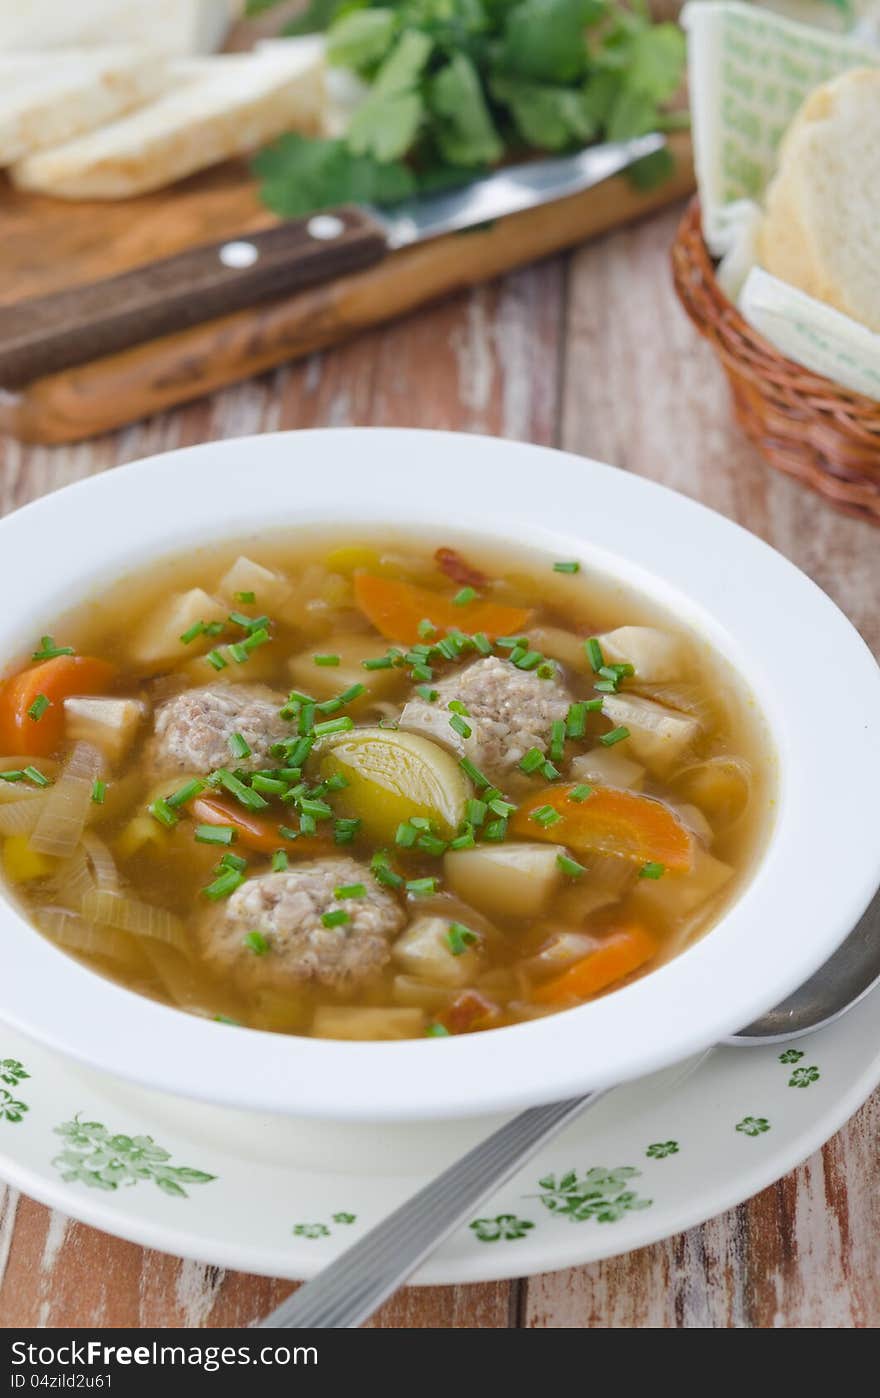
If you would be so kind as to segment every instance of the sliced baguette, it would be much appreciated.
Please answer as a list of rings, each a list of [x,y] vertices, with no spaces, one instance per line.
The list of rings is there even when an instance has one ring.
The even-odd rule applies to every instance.
[[[211,51],[220,45],[231,22],[240,17],[244,7],[243,0],[0,0],[0,50],[43,50],[114,43],[136,43],[177,56]]]
[[[170,64],[170,87],[154,101],[130,115],[85,136],[18,162],[11,169],[12,178],[19,187],[70,199],[122,199],[156,189],[226,159],[247,153],[286,130],[314,131],[319,124],[323,93],[323,67],[314,50],[222,55]]]
[[[163,57],[139,46],[116,45],[90,49],[74,49],[49,53],[0,54],[0,165],[6,165],[43,148],[58,145],[113,120],[159,94],[165,84],[167,64]]]
[[[880,332],[880,75],[880,67],[852,70],[813,91],[796,116],[780,148],[778,171],[767,191],[765,215],[758,236],[758,260],[768,272]]]

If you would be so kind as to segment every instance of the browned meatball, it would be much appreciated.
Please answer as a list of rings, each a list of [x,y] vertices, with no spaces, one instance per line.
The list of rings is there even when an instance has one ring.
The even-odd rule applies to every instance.
[[[177,770],[202,773],[230,765],[251,770],[274,765],[268,750],[272,745],[292,734],[293,728],[279,715],[286,698],[261,685],[220,684],[182,692],[164,703],[155,714],[154,737],[149,746],[148,760],[155,773]],[[232,755],[228,740],[236,733],[240,733],[251,749],[251,756],[243,759]]]
[[[489,775],[499,777],[516,766],[526,752],[534,746],[546,749],[550,739],[552,722],[566,717],[572,697],[558,677],[543,680],[534,671],[522,671],[510,662],[496,657],[489,657],[475,662],[436,685],[438,697],[433,703],[416,697],[406,704],[401,717],[401,727],[423,733],[467,756]],[[453,699],[464,703],[468,712],[466,723],[471,729],[471,736],[463,740],[450,726],[448,705]]]
[[[309,982],[333,989],[354,988],[378,973],[390,959],[390,941],[406,922],[406,914],[396,899],[377,885],[368,869],[350,857],[330,857],[294,864],[285,872],[263,874],[242,884],[228,900],[205,911],[198,934],[206,961],[222,974],[233,976],[244,989],[268,987],[292,988]],[[249,932],[259,932],[269,945],[263,954],[255,954],[245,941]],[[338,899],[335,889],[363,883],[366,892],[363,897]],[[322,915],[342,909],[349,915],[348,923],[326,927]]]

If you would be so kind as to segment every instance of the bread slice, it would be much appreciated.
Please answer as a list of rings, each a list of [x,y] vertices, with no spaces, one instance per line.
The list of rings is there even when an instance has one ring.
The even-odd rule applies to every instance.
[[[44,147],[60,144],[114,119],[159,94],[164,84],[167,65],[163,58],[139,46],[115,45],[89,49],[74,49],[49,53],[20,53],[0,56],[0,165],[6,165]]]
[[[312,132],[318,127],[323,99],[323,65],[314,50],[244,53],[187,60],[170,64],[170,87],[152,103],[92,133],[16,163],[10,172],[18,187],[72,199],[121,199],[156,189],[223,160],[249,152],[288,129]]]
[[[242,15],[244,0],[0,0],[0,50],[38,50],[123,43],[137,43],[179,57],[190,54],[209,52],[220,46],[231,23]]]
[[[758,238],[758,261],[768,272],[880,332],[880,71],[879,67],[852,70],[817,88],[801,107],[780,147],[778,171],[767,191],[764,216]]]

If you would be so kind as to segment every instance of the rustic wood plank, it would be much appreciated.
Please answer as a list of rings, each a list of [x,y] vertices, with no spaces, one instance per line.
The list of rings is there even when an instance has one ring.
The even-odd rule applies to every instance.
[[[877,534],[871,525],[839,515],[794,482],[771,471],[730,421],[726,383],[713,357],[679,309],[669,282],[666,254],[678,219],[674,209],[641,227],[625,230],[581,250],[571,261],[561,445],[653,478],[699,499],[744,524],[796,562],[840,604],[875,649],[880,649]],[[880,1172],[876,1149],[880,1110],[879,1094],[845,1128],[799,1170],[739,1208],[695,1230],[626,1257],[531,1280],[521,1316],[525,1325],[562,1327],[873,1327],[880,1323]]]
[[[11,439],[0,440],[0,513],[68,483],[141,456],[200,441],[295,427],[363,425],[414,425],[485,432],[550,443],[556,430],[560,365],[557,346],[563,317],[564,267],[558,260],[526,270],[356,339],[335,352],[268,374],[180,410],[83,445],[25,448]],[[288,1283],[223,1271],[144,1250],[71,1221],[9,1190],[0,1194],[0,1324],[7,1326],[248,1326],[292,1290]],[[516,1323],[519,1301],[517,1283],[485,1286],[411,1289],[390,1300],[371,1324],[415,1328],[503,1328]]]

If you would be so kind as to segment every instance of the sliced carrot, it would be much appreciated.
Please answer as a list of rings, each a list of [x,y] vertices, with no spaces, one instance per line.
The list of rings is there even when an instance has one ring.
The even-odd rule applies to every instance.
[[[620,926],[597,948],[556,978],[535,988],[532,993],[533,999],[540,1003],[553,1004],[569,1000],[582,1000],[591,997],[639,969],[657,953],[657,942],[639,923],[627,922]]]
[[[692,864],[693,844],[691,834],[667,806],[658,800],[616,788],[596,786],[582,802],[568,799],[576,786],[568,784],[544,787],[520,805],[511,823],[512,833],[521,837],[568,845],[577,851],[594,851],[622,856],[640,863],[657,861],[674,870],[688,870]],[[549,807],[561,817],[544,824],[532,818],[543,807]]]
[[[256,815],[233,803],[218,797],[202,795],[194,800],[188,809],[197,820],[206,824],[220,826],[230,826],[235,829],[239,842],[247,848],[266,853],[272,853],[279,849],[295,850],[299,854],[327,854],[332,847],[332,835],[320,833],[313,836],[299,836],[295,841],[287,840],[280,835],[278,824]]]
[[[499,1006],[478,991],[470,989],[460,993],[438,1017],[439,1022],[452,1034],[466,1033],[476,1029],[493,1027],[500,1018]]]
[[[116,673],[115,665],[96,657],[64,655],[56,657],[32,666],[4,682],[0,688],[0,751],[8,755],[25,754],[48,756],[57,750],[63,737],[65,698],[77,695],[96,695],[107,691]],[[48,701],[48,706],[43,705],[41,696]],[[33,714],[29,712],[36,703],[37,708]]]
[[[518,634],[530,621],[532,614],[528,609],[512,607],[477,598],[458,606],[452,598],[407,582],[360,572],[354,579],[354,592],[358,607],[379,632],[389,640],[413,645],[423,638],[419,631],[419,623],[428,619],[441,633],[453,628],[472,633],[483,632],[490,637]]]

